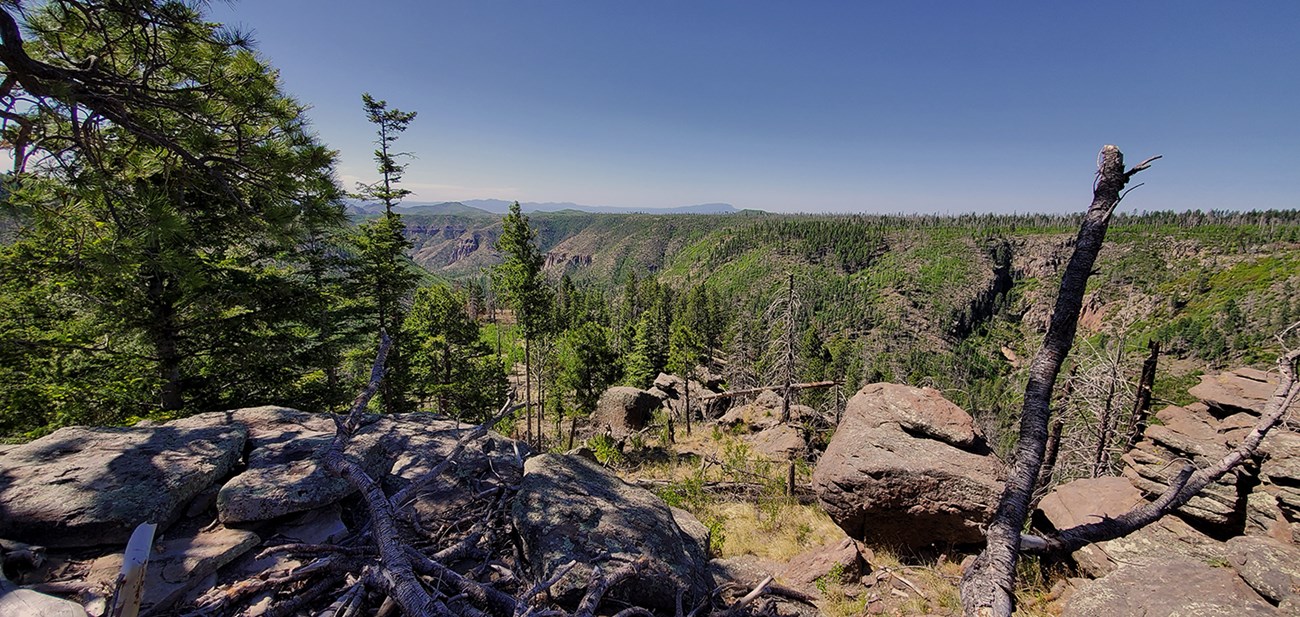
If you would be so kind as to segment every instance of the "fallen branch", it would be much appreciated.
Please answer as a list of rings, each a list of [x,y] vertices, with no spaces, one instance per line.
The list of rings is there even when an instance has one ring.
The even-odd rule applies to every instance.
[[[724,392],[700,397],[698,402],[705,403],[712,401],[724,399],[772,390],[784,390],[788,387],[783,384],[778,385],[764,386]],[[821,388],[835,386],[839,382],[833,381],[823,381],[792,384],[788,386],[789,390],[797,390],[811,388]]]
[[[423,475],[413,480],[405,487],[392,496],[389,500],[394,507],[402,507],[418,492],[442,474],[463,451],[468,444],[484,436],[494,426],[524,406],[523,404],[513,404],[513,400],[508,400],[495,416],[462,436],[453,449],[444,459]]]
[[[1276,389],[1267,402],[1258,423],[1236,448],[1213,465],[1198,471],[1190,464],[1185,465],[1166,491],[1153,501],[1139,506],[1114,518],[1103,518],[1096,522],[1077,526],[1043,536],[1022,535],[1020,546],[1022,550],[1041,553],[1058,553],[1074,551],[1086,545],[1124,536],[1150,524],[1185,504],[1200,491],[1252,457],[1269,431],[1281,421],[1300,394],[1300,385],[1297,381],[1297,363],[1300,359],[1300,348],[1285,354],[1278,362],[1281,378]]]

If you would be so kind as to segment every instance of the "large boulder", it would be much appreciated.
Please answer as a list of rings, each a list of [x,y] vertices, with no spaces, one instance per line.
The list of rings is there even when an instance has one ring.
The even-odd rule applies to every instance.
[[[644,556],[647,565],[635,578],[612,588],[611,597],[652,609],[673,610],[678,589],[684,591],[687,607],[702,601],[713,590],[707,555],[702,552],[699,540],[683,530],[674,519],[674,512],[653,493],[627,484],[598,465],[578,457],[546,453],[529,459],[513,508],[513,519],[523,542],[525,556],[535,580],[550,578],[560,566],[576,559],[577,565],[551,589],[560,603],[573,605],[580,599],[595,565],[605,573]]]
[[[190,499],[230,472],[242,453],[247,433],[241,426],[196,427],[170,426],[115,428],[68,427],[11,450],[0,459],[0,537],[53,547],[79,547],[125,543],[138,524],[152,521],[164,527],[179,518]]]
[[[343,479],[328,473],[320,463],[335,434],[335,426],[330,417],[279,407],[258,407],[197,415],[178,422],[187,425],[235,425],[247,428],[250,445],[246,470],[224,484],[217,495],[217,507],[220,520],[227,525],[265,520],[326,506],[354,493],[354,489]],[[344,455],[358,463],[374,478],[387,472],[388,459],[383,447],[383,431],[374,428],[381,416],[366,416],[366,426],[352,438]]]
[[[990,451],[970,416],[932,389],[881,383],[864,386],[847,404],[842,421],[812,476],[818,497],[830,516],[850,537],[906,547],[920,547],[940,543],[974,543],[983,539],[980,527],[989,519],[1002,490],[1002,465]]]
[[[782,396],[774,390],[764,390],[751,402],[728,409],[716,422],[728,430],[740,432],[762,432],[779,425],[783,402]],[[810,407],[793,403],[790,407],[790,421],[797,422],[815,416],[815,411]]]
[[[1205,562],[1178,556],[1167,557],[1141,565],[1124,567],[1103,578],[1083,584],[1068,599],[1062,613],[1063,617],[1094,617],[1100,615],[1123,617],[1185,616],[1190,617],[1245,617],[1278,615],[1277,610],[1254,591],[1231,568],[1213,567]]]
[[[634,387],[616,386],[608,389],[599,398],[592,422],[594,428],[598,433],[608,429],[613,436],[621,437],[640,430],[648,424],[654,411],[661,406],[661,400],[647,392]]]
[[[801,457],[807,448],[807,444],[802,432],[799,428],[786,424],[781,424],[769,428],[746,438],[751,447],[760,454],[774,461],[789,461]]]

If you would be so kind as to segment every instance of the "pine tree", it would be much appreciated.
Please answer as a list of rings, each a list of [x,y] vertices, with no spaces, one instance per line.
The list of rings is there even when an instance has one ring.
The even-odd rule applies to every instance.
[[[525,404],[527,423],[527,440],[533,441],[532,391],[531,385],[532,363],[531,342],[547,331],[552,299],[542,274],[544,258],[536,243],[536,231],[531,228],[528,217],[522,213],[519,203],[514,202],[503,220],[501,235],[495,247],[504,255],[504,261],[493,269],[493,285],[514,311],[516,321],[522,332],[525,345]],[[540,416],[538,422],[538,440],[541,434]]]
[[[619,374],[618,357],[611,345],[612,334],[609,329],[595,322],[587,322],[565,333],[562,344],[564,349],[562,355],[566,360],[560,375],[561,386],[574,391],[574,401],[578,411],[585,415],[593,414],[600,396],[608,386],[616,380]],[[568,447],[572,447],[577,418],[571,423]]]
[[[375,99],[367,93],[361,96],[368,121],[375,125],[377,136],[374,157],[381,179],[375,183],[359,185],[359,196],[364,199],[378,200],[386,207],[383,216],[360,225],[357,241],[360,265],[356,274],[370,293],[377,328],[388,333],[394,341],[388,356],[388,371],[380,390],[381,407],[387,414],[411,409],[406,392],[410,377],[406,359],[408,346],[402,334],[403,306],[417,285],[419,274],[405,253],[412,245],[405,235],[405,227],[399,215],[392,210],[411,191],[398,187],[406,167],[398,161],[409,154],[396,152],[392,149],[400,134],[406,130],[417,113],[388,108],[387,101]]]
[[[468,295],[438,285],[418,289],[403,325],[403,336],[410,346],[409,364],[411,389],[417,401],[433,404],[438,412],[448,416],[477,423],[488,418],[505,397],[507,386],[504,369],[498,359],[480,338],[479,326],[466,309]]]
[[[197,8],[177,3],[78,3],[54,1],[23,14],[31,41],[22,41],[8,8],[0,9],[1,58],[12,86],[0,93],[7,110],[4,139],[15,146],[14,174],[7,181],[8,204],[24,213],[17,240],[2,253],[6,272],[26,271],[31,281],[26,298],[59,316],[39,335],[25,310],[5,301],[0,322],[18,321],[5,342],[19,352],[6,356],[4,373],[30,382],[19,390],[37,424],[119,420],[152,408],[172,414],[234,403],[293,402],[301,374],[320,367],[320,359],[307,352],[317,324],[312,288],[303,273],[309,229],[335,228],[344,221],[332,175],[333,155],[305,131],[304,108],[283,94],[274,71],[254,55],[241,37],[205,20]],[[18,399],[3,395],[6,407]],[[64,67],[86,67],[75,74]]]

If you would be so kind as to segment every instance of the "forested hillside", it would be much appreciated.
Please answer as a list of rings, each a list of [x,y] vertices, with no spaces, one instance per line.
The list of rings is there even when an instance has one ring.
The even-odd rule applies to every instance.
[[[590,214],[570,211],[530,215],[552,284],[597,297],[602,321],[619,334],[618,349],[631,349],[640,317],[661,293],[672,299],[654,335],[665,350],[674,317],[701,313],[691,302],[715,312],[708,320],[690,317],[693,330],[707,329],[717,365],[735,385],[754,385],[773,374],[769,349],[777,337],[764,312],[783,293],[790,273],[800,304],[800,380],[841,379],[850,393],[861,383],[887,380],[935,386],[976,415],[996,434],[1018,408],[1024,364],[1044,332],[1057,282],[1078,227],[1079,216],[826,216],[757,214],[665,216]],[[1077,363],[1114,363],[1115,354],[1131,382],[1151,340],[1159,341],[1165,350],[1155,394],[1175,402],[1202,371],[1239,364],[1268,365],[1277,355],[1272,335],[1300,317],[1300,215],[1283,212],[1152,213],[1116,216],[1087,295]],[[415,261],[438,276],[491,295],[482,269],[501,261],[494,247],[501,221],[490,213],[467,215],[407,216]]]

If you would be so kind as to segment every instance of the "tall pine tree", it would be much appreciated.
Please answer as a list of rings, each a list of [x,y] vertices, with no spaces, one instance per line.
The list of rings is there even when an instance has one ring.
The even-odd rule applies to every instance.
[[[493,286],[513,310],[516,322],[522,333],[525,345],[525,403],[527,423],[526,437],[533,442],[532,390],[531,385],[532,364],[531,342],[547,331],[552,298],[542,273],[544,257],[536,243],[536,231],[532,229],[528,217],[522,213],[519,203],[514,202],[503,220],[503,229],[495,247],[504,255],[504,261],[493,270]],[[541,435],[541,417],[537,421],[539,440]]]
[[[410,155],[393,150],[396,141],[417,114],[389,108],[386,101],[375,99],[368,92],[361,97],[368,121],[375,125],[377,136],[374,157],[380,177],[379,182],[359,185],[359,197],[378,201],[386,207],[383,216],[360,225],[357,242],[360,262],[357,273],[370,295],[375,323],[378,329],[387,332],[393,341],[388,357],[388,371],[381,385],[380,402],[383,411],[390,413],[410,410],[412,404],[406,394],[410,375],[406,359],[409,345],[402,333],[404,305],[417,285],[419,274],[405,253],[412,245],[405,235],[405,227],[400,215],[392,210],[411,191],[398,187],[406,168],[399,160]]]

